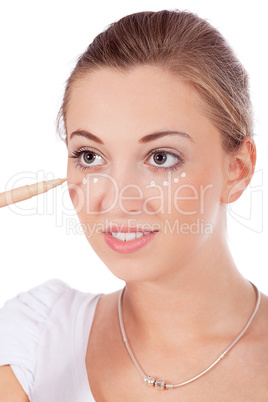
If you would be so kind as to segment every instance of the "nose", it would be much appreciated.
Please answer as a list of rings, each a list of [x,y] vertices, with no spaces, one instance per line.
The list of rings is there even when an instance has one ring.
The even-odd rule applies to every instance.
[[[130,174],[127,169],[121,169],[119,173],[105,178],[106,183],[103,182],[102,194],[100,194],[99,203],[99,211],[103,214],[111,212],[116,216],[135,215],[141,214],[144,198],[144,186],[141,179],[134,174]]]
[[[118,197],[117,209],[119,209],[120,213],[132,215],[137,215],[142,213],[142,209],[144,197],[144,193],[142,188],[140,185],[133,183],[129,183],[120,187]]]

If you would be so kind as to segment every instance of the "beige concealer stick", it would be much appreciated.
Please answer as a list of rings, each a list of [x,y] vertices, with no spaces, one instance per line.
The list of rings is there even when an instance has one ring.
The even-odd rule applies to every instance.
[[[56,179],[48,181],[44,181],[40,182],[30,185],[26,185],[0,194],[0,208],[5,206],[19,202],[25,200],[42,193],[46,192],[51,189],[55,187],[60,185],[66,181],[67,181],[67,178],[63,179]]]

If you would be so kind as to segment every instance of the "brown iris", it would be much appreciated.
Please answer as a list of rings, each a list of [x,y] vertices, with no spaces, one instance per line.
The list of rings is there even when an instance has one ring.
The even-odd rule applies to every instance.
[[[84,162],[89,164],[93,162],[95,160],[96,156],[93,152],[89,151],[88,152],[84,152],[82,158]]]
[[[165,152],[158,152],[154,154],[153,159],[156,164],[161,165],[165,163],[167,159],[167,156]]]

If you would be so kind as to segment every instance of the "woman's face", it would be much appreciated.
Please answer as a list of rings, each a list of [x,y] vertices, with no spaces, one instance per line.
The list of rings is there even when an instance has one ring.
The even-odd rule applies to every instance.
[[[200,257],[209,244],[213,248],[224,227],[224,208],[221,198],[226,178],[227,157],[222,149],[220,134],[204,114],[201,101],[197,93],[182,80],[157,67],[141,66],[129,71],[120,72],[110,69],[103,69],[89,74],[74,84],[67,111],[66,121],[68,140],[68,179],[70,195],[88,241],[102,260],[115,275],[127,281],[156,280],[187,265],[191,259]]]

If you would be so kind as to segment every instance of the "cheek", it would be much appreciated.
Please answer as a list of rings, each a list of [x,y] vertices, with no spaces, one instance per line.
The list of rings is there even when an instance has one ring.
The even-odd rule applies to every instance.
[[[186,184],[178,186],[173,195],[174,208],[179,214],[187,216],[200,215],[204,214],[204,213],[208,199],[211,198],[213,191],[213,184],[205,184],[197,183],[195,184]]]
[[[68,189],[71,200],[75,210],[80,220],[81,220],[82,214],[85,209],[86,203],[86,197],[85,186],[83,182],[85,175],[82,170],[81,172],[80,170],[74,168],[73,164],[69,161],[67,170],[68,180]]]
[[[185,221],[195,220],[197,218],[203,218],[206,220],[214,221],[215,213],[216,215],[220,204],[222,183],[216,173],[209,174],[200,172],[200,174],[193,177],[189,174],[184,181],[180,180],[180,182],[174,189],[172,193],[173,205],[173,215],[179,215]]]
[[[74,175],[73,169],[70,162],[68,162],[67,170],[68,184],[68,189],[71,200],[74,206],[74,208],[77,202],[77,192],[76,187],[78,187],[81,181],[77,179],[77,175],[75,173]]]
[[[86,201],[85,192],[84,192],[82,183],[78,182],[73,182],[70,177],[70,179],[68,182],[68,189],[71,200],[74,207],[79,218],[86,205]]]
[[[67,171],[68,183],[68,189],[70,197],[75,209],[76,209],[79,203],[79,198],[80,200],[82,195],[83,196],[82,186],[82,182],[83,178],[82,175],[76,173],[71,165],[71,163],[68,163]]]
[[[92,219],[96,215],[108,213],[114,205],[117,193],[117,188],[111,178],[105,174],[95,173],[84,173],[80,174],[74,173],[69,175],[68,186],[69,194],[77,214],[81,222],[86,222]]]

